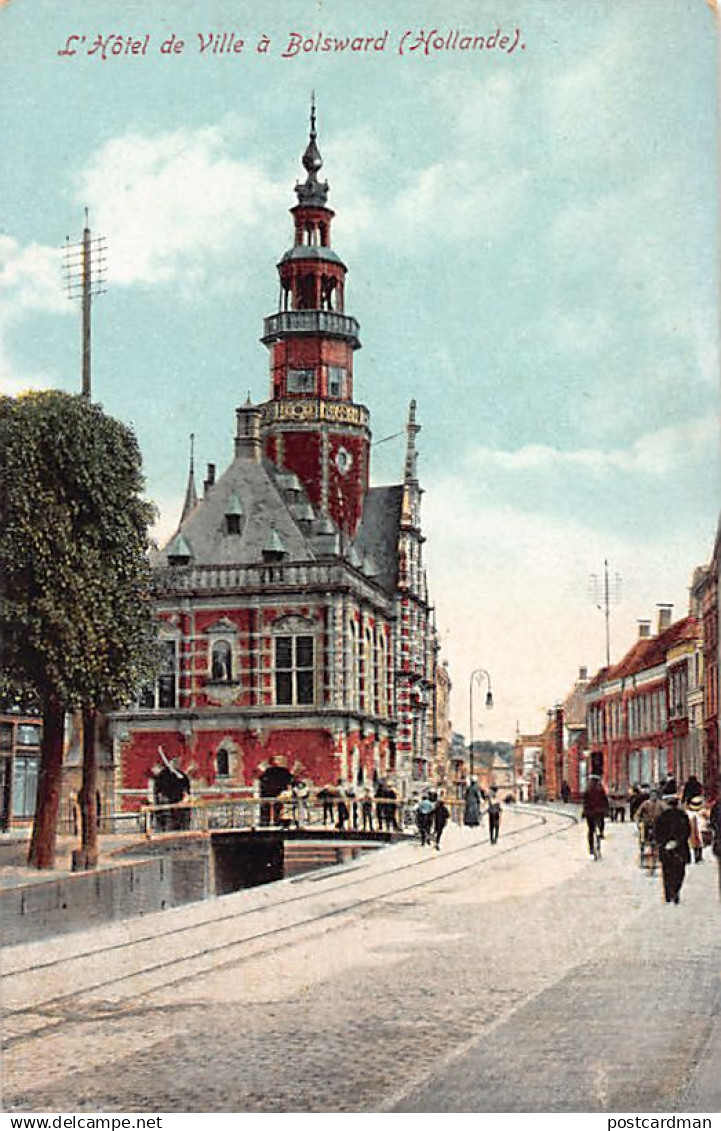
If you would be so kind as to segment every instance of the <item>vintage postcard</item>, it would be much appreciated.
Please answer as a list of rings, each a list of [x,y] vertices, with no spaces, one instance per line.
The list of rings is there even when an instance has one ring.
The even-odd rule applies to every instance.
[[[588,1127],[720,1127],[719,532],[718,10],[714,0],[365,0],[152,0],[0,0],[3,183],[0,240],[0,895],[4,926],[3,1110],[17,1127],[22,1113],[52,1113],[48,1126],[176,1127],[195,1113],[486,1113],[501,1126],[572,1112]]]

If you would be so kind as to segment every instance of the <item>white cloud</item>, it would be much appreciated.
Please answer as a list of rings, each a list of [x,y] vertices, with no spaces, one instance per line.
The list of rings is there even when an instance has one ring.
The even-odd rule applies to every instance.
[[[42,388],[54,382],[43,373],[27,374],[17,368],[12,358],[9,335],[27,316],[42,313],[72,313],[72,305],[66,297],[61,272],[61,249],[35,243],[25,246],[9,236],[0,236],[0,393],[14,395],[31,388]]]
[[[152,284],[182,278],[185,284],[200,285],[208,276],[211,265],[227,259],[238,277],[238,254],[250,238],[256,245],[270,222],[274,227],[288,197],[287,185],[276,184],[260,164],[251,159],[229,157],[226,133],[217,126],[195,130],[181,129],[149,136],[132,132],[108,141],[95,155],[80,179],[79,190],[84,203],[89,204],[93,228],[108,238],[109,268],[114,284]]]
[[[595,475],[604,475],[614,472],[635,473],[658,477],[667,475],[694,459],[703,459],[710,450],[716,451],[719,440],[719,425],[715,416],[708,416],[665,427],[643,435],[626,448],[563,450],[542,444],[530,444],[514,450],[497,450],[478,446],[469,457],[471,464],[504,471],[519,472],[570,469],[584,470]]]
[[[476,709],[476,737],[512,739],[517,721],[522,731],[533,732],[543,726],[544,711],[568,693],[581,665],[594,672],[605,662],[605,620],[588,595],[588,577],[602,569],[604,559],[623,577],[623,601],[611,611],[612,658],[618,659],[632,644],[637,632],[636,619],[654,615],[656,602],[673,602],[675,618],[687,613],[687,588],[694,567],[709,558],[714,531],[683,529],[677,521],[667,524],[652,540],[616,535],[593,527],[593,513],[568,520],[489,502],[467,476],[447,476],[431,484],[424,499],[424,522],[432,599],[437,608],[443,658],[448,659],[453,683],[452,718],[455,729],[468,733],[468,693],[470,672],[481,665],[491,674],[495,703],[492,713]]]
[[[150,536],[161,548],[177,530],[183,504],[183,498],[179,495],[167,495],[159,496],[155,495],[151,500],[158,509],[158,517],[150,529]]]

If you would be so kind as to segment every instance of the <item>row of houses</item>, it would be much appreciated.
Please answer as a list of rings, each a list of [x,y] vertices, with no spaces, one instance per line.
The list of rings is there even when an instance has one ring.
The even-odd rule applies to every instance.
[[[719,795],[719,619],[720,525],[710,563],[695,570],[690,587],[688,614],[674,621],[671,605],[658,605],[656,621],[639,620],[637,638],[619,661],[591,675],[582,667],[568,696],[548,711],[544,727],[538,734],[518,734],[513,752],[517,792],[524,798],[558,798],[565,782],[574,798],[582,795],[590,774],[600,774],[610,792],[624,795],[634,783],[661,783],[670,776],[680,783],[693,773],[703,782],[708,798]]]

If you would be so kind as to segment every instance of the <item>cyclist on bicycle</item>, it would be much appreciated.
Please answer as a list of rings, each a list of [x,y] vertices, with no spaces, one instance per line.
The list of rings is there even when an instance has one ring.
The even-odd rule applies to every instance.
[[[602,840],[604,836],[604,826],[605,818],[608,812],[608,797],[599,776],[592,774],[589,779],[589,784],[583,795],[583,807],[582,814],[587,822],[589,854],[594,855],[596,831]]]

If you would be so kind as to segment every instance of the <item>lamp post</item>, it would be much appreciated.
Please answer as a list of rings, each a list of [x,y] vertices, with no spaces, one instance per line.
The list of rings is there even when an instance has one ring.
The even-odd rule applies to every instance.
[[[487,691],[485,703],[487,709],[493,708],[493,700],[490,675],[485,669],[478,668],[471,672],[469,688],[469,711],[470,735],[469,739],[470,749],[470,756],[469,761],[470,771],[469,776],[473,778],[474,764],[473,739],[473,692],[474,682],[480,685],[484,677],[487,684]]]

